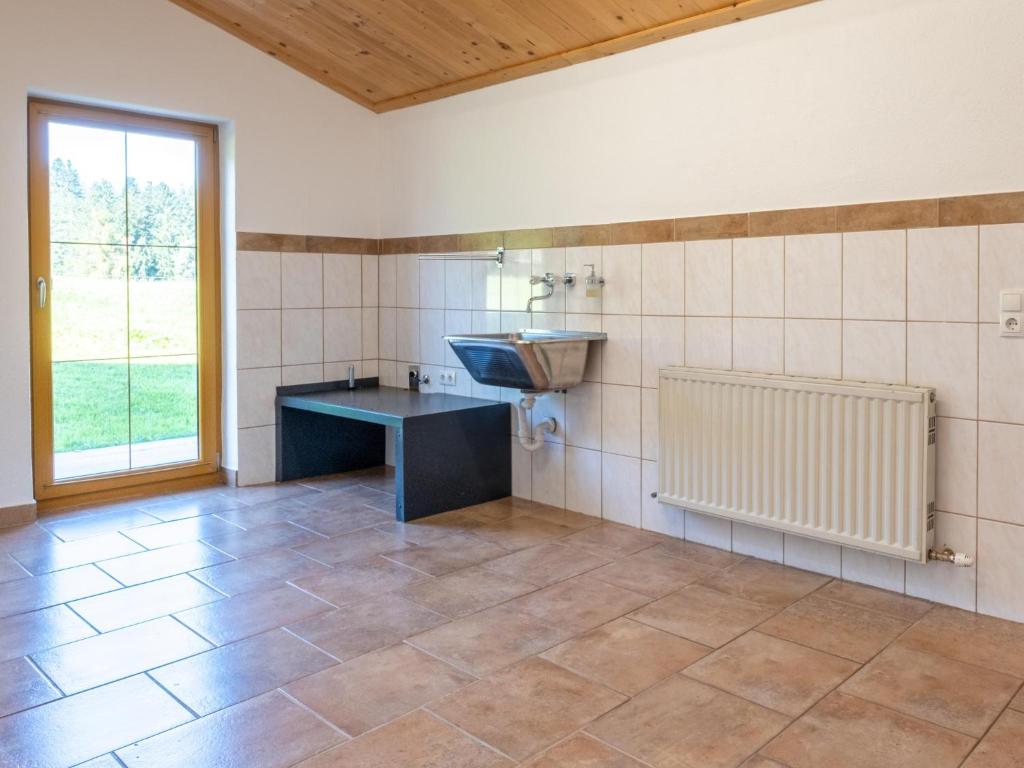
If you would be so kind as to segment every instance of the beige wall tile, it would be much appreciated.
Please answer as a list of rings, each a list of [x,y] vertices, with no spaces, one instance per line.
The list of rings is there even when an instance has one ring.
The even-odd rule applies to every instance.
[[[800,320],[786,319],[785,324],[785,371],[787,375],[841,378],[842,356],[841,347],[842,343],[841,320]]]
[[[532,458],[530,453],[521,447],[516,437],[511,437],[512,451],[512,495],[521,498],[530,499],[532,495]]]
[[[282,332],[281,341],[283,366],[323,362],[324,348],[324,311],[320,309],[284,309],[282,313]],[[353,357],[359,358],[358,354]]]
[[[656,494],[659,486],[657,461],[645,461],[641,465],[641,527],[646,530],[682,539],[685,535],[685,512],[682,508],[672,505],[660,503],[652,494]]]
[[[683,315],[685,306],[683,243],[651,243],[642,245],[642,314],[647,315]]]
[[[525,312],[528,301],[531,295],[541,295],[543,286],[531,286],[529,281],[533,271],[531,250],[511,250],[505,252],[504,265],[500,271],[500,307],[503,312]]]
[[[378,361],[336,361],[323,364],[323,381],[330,381],[347,380],[350,366],[355,366],[355,374],[357,378],[364,377],[380,376],[379,366],[373,365]],[[381,385],[385,385],[382,379]]]
[[[834,234],[792,236],[785,239],[785,317],[806,318],[840,318],[842,313],[842,244],[841,235]]]
[[[973,322],[978,320],[978,227],[945,227],[930,229],[917,229],[908,231],[908,318],[912,320]]]
[[[685,521],[685,528],[686,540],[691,541],[726,550],[731,550],[731,533],[732,525],[729,520],[704,514],[691,510],[686,510]]]
[[[323,259],[323,305],[327,307],[359,307],[362,303],[362,257],[354,254],[324,254]]]
[[[239,369],[246,368],[281,366],[281,310],[239,310],[237,316],[237,365]]]
[[[419,264],[419,307],[429,309],[443,309],[445,305],[445,270],[446,262],[442,260],[421,260]]]
[[[641,475],[640,459],[606,453],[602,453],[602,517],[607,520],[640,528],[641,521],[640,502]]]
[[[238,430],[238,484],[244,486],[272,482],[275,478],[276,467],[275,462],[275,426],[265,426]]]
[[[602,325],[609,338],[602,344],[602,381],[607,383],[624,384],[637,386],[641,385],[641,336],[642,330],[641,317],[637,315],[604,315]]]
[[[924,564],[908,562],[906,566],[906,594],[954,606],[971,611],[976,610],[976,587],[978,568],[955,568],[943,563],[931,562]],[[935,545],[939,550],[947,547],[972,555],[976,555],[977,523],[976,518],[943,512],[936,512]]]
[[[1024,224],[1010,224],[983,226],[980,229],[980,262],[979,319],[983,322],[999,322],[999,292],[1003,289],[1024,288]]]
[[[239,251],[237,255],[236,268],[236,288],[238,309],[275,309],[281,307],[281,255],[277,253],[253,252]]]
[[[738,317],[762,317],[781,318],[784,312],[784,237],[767,237],[735,240],[733,246],[733,276],[734,296],[733,300],[734,314]]]
[[[472,269],[475,262],[467,260],[459,261],[454,260],[443,262],[445,278],[444,289],[444,304],[446,309],[461,309],[468,310],[473,308],[473,292]],[[475,253],[465,254],[467,259],[477,257]]]
[[[656,461],[658,457],[659,423],[658,418],[659,397],[657,388],[642,388],[641,393],[641,458]]]
[[[419,267],[420,263],[416,254],[409,253],[396,255],[396,306],[408,308],[419,308]]]
[[[838,545],[828,542],[819,541],[798,535],[784,534],[784,563],[793,567],[837,577],[841,576],[841,568],[842,548]]]
[[[906,382],[906,322],[857,321],[843,321],[843,378],[863,381],[901,384]]]
[[[325,378],[325,366],[320,363],[286,366],[281,369],[281,385],[294,385],[324,382]],[[340,376],[331,377],[334,379],[347,378],[347,367]],[[356,376],[361,376],[357,365]]]
[[[445,314],[443,310],[437,309],[421,309],[420,314],[420,351],[418,359],[420,363],[443,366],[445,362],[445,343],[443,339],[445,331]]]
[[[887,231],[847,233],[843,237],[843,318],[873,320],[906,320],[906,230],[888,230]]]
[[[1024,339],[1000,336],[1000,326],[996,324],[980,324],[979,329],[979,417],[983,419],[1024,424],[1024,401],[1021,397],[1021,384],[1024,380]]]
[[[1024,582],[1024,557],[1020,557],[1024,549],[1024,526],[1011,525],[983,520],[978,520],[978,610],[983,613],[1018,622],[1024,622],[1024,591],[1021,587]]]
[[[940,510],[970,516],[977,514],[978,423],[972,420],[938,417],[937,421],[936,464],[936,507]]]
[[[395,255],[390,254],[378,256],[378,299],[380,307],[395,307],[397,299],[397,267]]]
[[[908,358],[907,375],[909,384],[934,387],[937,395],[936,407],[938,415],[965,418],[976,418],[978,410],[977,396],[978,350],[978,326],[974,324],[912,322],[908,324]]]
[[[772,318],[737,318],[733,322],[733,369],[739,371],[782,374],[784,367],[784,320]]]
[[[362,335],[361,346],[362,350],[361,359],[376,359],[379,355],[379,336],[378,311],[376,307],[364,307],[361,311],[361,331]]]
[[[532,267],[531,274],[541,276],[551,272],[557,278],[551,297],[534,303],[534,310],[549,313],[565,313],[567,287],[560,281],[566,271],[565,248],[539,248],[532,251]],[[535,295],[542,295],[548,292],[545,286],[536,286]]]
[[[566,271],[576,274],[576,286],[566,291],[566,311],[572,313],[600,313],[602,309],[602,298],[603,290],[595,297],[586,297],[586,277],[590,274],[592,265],[596,276],[603,277],[602,246],[582,246],[565,248]]]
[[[604,384],[602,388],[602,447],[603,451],[640,458],[641,452],[641,387]]]
[[[707,240],[685,242],[685,306],[687,315],[708,316],[730,316],[732,312],[732,240]]]
[[[602,409],[601,401],[602,385],[591,382],[584,382],[565,393],[565,440],[568,445],[599,450],[601,446],[601,431]]]
[[[783,536],[782,532],[746,524],[734,522],[732,528],[732,550],[737,553],[752,556],[760,559],[778,562],[783,562]]]
[[[473,332],[473,313],[469,310],[445,310],[444,331],[445,335],[460,334],[468,334]],[[463,367],[461,362],[447,342],[443,342],[445,359],[445,364],[450,367]]]
[[[277,367],[241,370],[238,373],[238,428],[244,428],[271,425],[276,422],[275,405],[276,387],[281,384],[281,370]]]
[[[414,309],[407,309],[399,308],[396,315],[397,325],[397,360],[408,362],[419,362],[419,311]]]
[[[684,317],[642,316],[642,386],[655,388],[658,384],[659,369],[668,366],[684,364],[685,350]]]
[[[905,569],[903,560],[847,547],[842,547],[842,566],[841,575],[844,580],[866,584],[880,588],[902,593],[905,587]]]
[[[497,311],[501,309],[501,285],[502,271],[494,261],[473,261],[471,265],[471,281],[472,309],[477,310],[492,310]]]
[[[538,502],[558,507],[564,507],[566,498],[565,489],[566,480],[565,447],[556,443],[548,443],[541,449],[532,454],[532,500]]]
[[[378,353],[380,358],[388,360],[397,360],[397,313],[395,309],[382,306],[378,311],[379,332],[378,337]]]
[[[282,303],[283,308],[318,308],[323,306],[324,295],[323,278],[323,256],[319,253],[287,253],[282,255],[281,273]]]
[[[685,365],[693,367],[724,369],[731,369],[732,365],[732,320],[728,318],[702,317],[687,317],[685,329]]]
[[[362,257],[362,305],[365,307],[376,307],[379,303],[379,257],[375,254],[364,254]]]
[[[570,510],[597,517],[601,516],[602,455],[600,451],[567,446],[565,450],[566,484],[566,507]]]
[[[1024,473],[1021,468],[1021,458],[1024,454],[1024,426],[978,422],[978,480],[979,486],[978,513],[979,517],[1011,523],[1024,526]]]
[[[639,315],[641,310],[641,245],[617,245],[602,247],[602,265],[606,283],[603,289],[602,309],[605,314]]]
[[[324,353],[326,362],[361,359],[362,337],[361,323],[362,311],[358,308],[332,308],[324,310],[323,324],[324,328]]]

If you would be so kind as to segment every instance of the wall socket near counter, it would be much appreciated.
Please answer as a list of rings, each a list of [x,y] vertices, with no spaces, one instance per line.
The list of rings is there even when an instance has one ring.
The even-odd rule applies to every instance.
[[[438,377],[439,379],[439,383],[443,386],[455,386],[457,383],[457,372],[454,370],[445,370],[440,373]]]

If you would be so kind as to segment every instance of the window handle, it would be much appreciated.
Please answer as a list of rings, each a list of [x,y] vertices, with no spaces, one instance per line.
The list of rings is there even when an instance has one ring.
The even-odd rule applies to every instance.
[[[43,276],[38,277],[36,282],[38,291],[39,308],[45,308],[47,297],[47,282]]]

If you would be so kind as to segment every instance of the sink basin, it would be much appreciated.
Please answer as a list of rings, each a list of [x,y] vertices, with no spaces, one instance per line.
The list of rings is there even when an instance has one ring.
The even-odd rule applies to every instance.
[[[528,392],[541,392],[563,390],[578,384],[582,381],[590,343],[607,339],[606,333],[567,331],[522,330],[511,333],[448,335],[445,339],[473,378],[481,384],[519,389]]]

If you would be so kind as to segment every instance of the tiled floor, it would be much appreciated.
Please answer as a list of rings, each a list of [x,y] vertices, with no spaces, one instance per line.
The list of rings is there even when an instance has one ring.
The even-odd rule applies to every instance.
[[[250,768],[486,768],[519,764],[542,768],[871,768],[1000,768],[1024,765],[1024,626],[951,609],[510,498],[403,526],[392,521],[391,477],[373,472],[272,487],[213,490],[50,515],[32,526],[0,530],[0,766]]]

